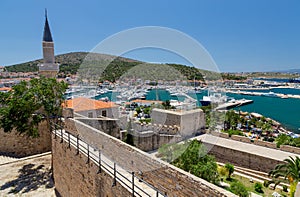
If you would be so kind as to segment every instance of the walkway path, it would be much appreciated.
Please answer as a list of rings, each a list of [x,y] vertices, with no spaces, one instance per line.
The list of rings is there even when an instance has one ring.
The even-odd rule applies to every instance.
[[[194,138],[192,139],[197,139],[202,141],[202,142],[220,146],[231,149],[249,153],[268,158],[275,160],[282,161],[290,156],[294,157],[299,155],[292,153],[274,149],[256,145],[237,141],[207,134],[203,134],[205,135],[201,135]]]
[[[6,157],[1,157],[0,172],[0,196],[5,196],[44,197],[44,196],[51,197],[55,197],[54,186],[51,176],[50,166],[51,166],[51,153],[47,153],[18,159]]]

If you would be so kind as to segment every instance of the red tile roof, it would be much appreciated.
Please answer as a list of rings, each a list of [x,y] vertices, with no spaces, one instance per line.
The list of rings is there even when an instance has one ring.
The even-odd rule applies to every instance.
[[[97,100],[81,97],[80,97],[65,101],[64,105],[63,106],[67,108],[73,108],[75,112],[78,111],[85,111],[90,110],[103,109],[107,108],[118,107],[112,102],[105,102]]]
[[[1,89],[0,87],[0,91],[9,91],[13,88],[6,87],[2,87]]]

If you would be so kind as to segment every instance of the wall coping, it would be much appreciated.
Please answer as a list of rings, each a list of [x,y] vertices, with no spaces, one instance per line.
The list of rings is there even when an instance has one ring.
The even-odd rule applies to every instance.
[[[120,140],[105,133],[94,128],[79,121],[75,119],[73,119],[75,123],[75,124],[79,124],[88,128],[99,134],[103,135],[111,140],[115,141],[120,144],[127,147],[129,149],[148,158],[151,162],[155,163],[162,167],[167,167],[177,171],[186,176],[192,179],[196,182],[203,184],[209,187],[214,190],[218,191],[220,193],[230,197],[237,197],[234,194],[209,182],[205,180],[195,176],[164,161],[158,158],[156,158],[152,156],[145,152],[144,152],[137,148],[129,145],[126,143]]]

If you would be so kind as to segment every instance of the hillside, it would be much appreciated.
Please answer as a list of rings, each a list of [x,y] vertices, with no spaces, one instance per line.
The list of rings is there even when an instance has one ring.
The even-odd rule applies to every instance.
[[[72,53],[63,54],[55,56],[56,62],[60,64],[60,76],[63,77],[68,74],[82,73],[89,76],[88,77],[97,80],[105,80],[114,81],[118,79],[122,76],[131,77],[136,77],[153,80],[157,80],[166,79],[166,77],[171,80],[175,80],[180,78],[184,78],[190,80],[203,80],[203,75],[205,75],[206,79],[218,79],[221,75],[210,71],[201,70],[196,68],[178,64],[152,64],[144,63],[139,61],[121,57],[117,57],[110,55],[92,53],[82,52],[74,52]],[[34,72],[38,71],[37,64],[42,63],[42,59],[37,60],[5,67],[6,71],[11,72]]]

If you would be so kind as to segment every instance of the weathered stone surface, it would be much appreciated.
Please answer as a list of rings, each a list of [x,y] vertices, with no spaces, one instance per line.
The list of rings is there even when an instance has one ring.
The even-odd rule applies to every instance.
[[[43,122],[39,124],[39,132],[40,136],[37,138],[28,137],[28,136],[24,134],[20,134],[15,131],[14,131],[7,133],[4,132],[2,128],[0,131],[0,137],[1,141],[0,146],[0,153],[1,153],[16,157],[23,157],[32,155],[42,153],[49,151],[51,151],[51,135],[46,121]]]
[[[300,154],[300,148],[290,146],[286,145],[281,145],[280,148],[280,150],[294,153],[299,154]]]
[[[142,171],[142,178],[169,196],[204,196],[202,197],[211,196],[236,196],[231,193],[208,182],[192,175],[160,160],[152,158],[148,154],[117,139],[93,128],[77,120],[73,120],[76,126],[77,131],[73,131],[93,147],[100,150],[106,156],[123,168],[128,171],[133,171],[137,174]],[[125,188],[111,188],[112,178],[108,175],[102,174],[98,175],[96,165],[86,164],[86,157],[80,154],[76,155],[76,151],[72,149],[68,149],[66,143],[59,143],[61,140],[53,140],[54,175],[57,191],[63,196],[128,196],[130,195]]]
[[[214,155],[219,162],[226,163],[228,162],[238,166],[247,168],[251,169],[265,172],[269,172],[271,170],[278,164],[283,163],[282,161],[275,160],[255,154],[255,150],[253,153],[236,150],[221,146],[215,144],[211,145],[213,144],[204,143],[204,145],[209,146],[209,154],[210,154]]]
[[[68,147],[67,143],[60,143],[60,139],[53,139],[52,143],[53,147],[52,153],[53,153],[53,170],[56,191],[63,197],[76,196],[123,196],[121,197],[131,196],[131,193],[125,188],[118,184],[112,188],[113,178],[103,171],[101,173],[97,173],[99,168],[92,162],[87,163],[87,157],[81,154],[76,155],[76,151],[73,147],[69,148]]]

